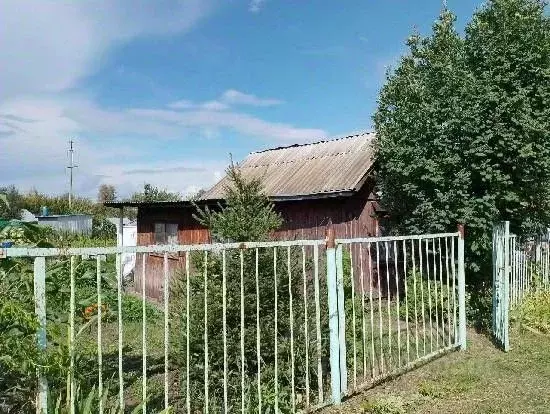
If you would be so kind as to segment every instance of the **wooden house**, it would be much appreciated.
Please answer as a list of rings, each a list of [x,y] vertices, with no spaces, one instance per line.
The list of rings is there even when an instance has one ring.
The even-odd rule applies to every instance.
[[[271,236],[277,240],[310,239],[323,239],[328,225],[333,227],[337,238],[363,237],[379,235],[378,218],[380,211],[374,191],[373,167],[375,163],[373,133],[363,133],[347,137],[308,144],[292,145],[252,153],[237,165],[245,179],[261,178],[265,192],[272,201],[284,220],[284,225]],[[211,242],[210,232],[194,219],[195,206],[189,201],[174,202],[134,203],[108,203],[112,207],[137,207],[137,245],[168,244],[198,244]],[[163,256],[151,254],[147,261],[146,293],[150,298],[162,298]],[[215,207],[223,203],[224,189],[229,180],[225,177],[204,193],[198,204]],[[135,284],[138,288],[141,284],[141,261],[139,257],[136,261]],[[181,266],[185,263],[183,256],[170,256],[170,268]]]

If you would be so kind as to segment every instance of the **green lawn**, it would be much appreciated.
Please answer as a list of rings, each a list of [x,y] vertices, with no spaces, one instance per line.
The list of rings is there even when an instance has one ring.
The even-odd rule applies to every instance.
[[[452,353],[404,375],[347,400],[339,408],[333,407],[324,410],[322,414],[347,413],[398,414],[407,413],[465,413],[469,414],[502,413],[550,413],[550,337],[513,330],[511,338],[513,349],[508,353],[504,353],[494,347],[490,340],[485,336],[468,331],[468,351]]]

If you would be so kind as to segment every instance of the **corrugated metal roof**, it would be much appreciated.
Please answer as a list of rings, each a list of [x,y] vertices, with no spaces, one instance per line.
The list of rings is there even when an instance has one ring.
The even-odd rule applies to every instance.
[[[374,133],[361,133],[342,138],[308,144],[281,147],[258,152],[252,153],[238,166],[245,179],[262,179],[265,192],[270,198],[292,198],[318,196],[357,191],[362,184],[364,178],[371,168],[374,162]],[[224,177],[203,195],[202,199],[224,199],[224,189],[229,183],[228,178]]]

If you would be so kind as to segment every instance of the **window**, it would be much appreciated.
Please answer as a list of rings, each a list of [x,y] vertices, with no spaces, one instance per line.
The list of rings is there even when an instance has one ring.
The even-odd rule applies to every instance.
[[[154,240],[156,244],[169,244],[171,245],[178,244],[178,225],[175,223],[169,223],[157,222],[154,226]]]

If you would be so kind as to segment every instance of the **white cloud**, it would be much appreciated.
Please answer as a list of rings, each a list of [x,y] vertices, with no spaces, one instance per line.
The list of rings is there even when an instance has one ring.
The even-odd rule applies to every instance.
[[[101,167],[101,182],[112,184],[119,190],[119,196],[124,197],[142,189],[144,183],[148,183],[161,188],[186,195],[190,195],[203,188],[213,185],[226,167],[228,161],[213,161],[203,162],[195,160],[188,161],[139,163],[123,165],[115,164],[106,164]]]
[[[179,0],[175,1],[119,0],[100,2],[93,0],[67,1],[5,0],[0,3],[0,140],[1,183],[12,183],[23,189],[34,187],[41,191],[57,194],[67,190],[67,141],[76,137],[77,160],[76,189],[80,195],[95,196],[98,185],[105,182],[114,183],[123,195],[141,187],[146,182],[184,193],[208,186],[222,175],[227,160],[211,159],[185,160],[185,146],[198,140],[220,139],[227,130],[269,142],[297,142],[323,138],[326,134],[324,130],[301,128],[284,123],[267,121],[235,109],[239,106],[269,107],[283,102],[277,99],[266,99],[232,89],[227,90],[215,99],[199,103],[183,100],[158,108],[111,108],[102,106],[79,91],[82,79],[94,73],[116,47],[135,38],[186,32],[211,12],[222,0]],[[176,154],[181,151],[183,161],[157,160],[147,161],[148,150],[162,140],[170,140]],[[250,6],[259,9],[264,1],[253,1]]]
[[[220,100],[229,104],[243,105],[260,106],[271,106],[278,105],[284,102],[280,100],[276,99],[265,99],[259,98],[254,95],[245,93],[232,89],[231,89],[224,92],[221,97]]]
[[[158,147],[159,141],[173,146],[171,157],[186,156],[185,145],[201,145],[200,141],[223,137],[224,131],[231,131],[274,145],[316,140],[327,136],[326,132],[320,129],[300,128],[286,123],[270,122],[248,114],[228,109],[222,110],[215,104],[183,105],[194,109],[177,110],[161,108],[146,108],[112,109],[100,107],[84,97],[66,97],[60,98],[23,98],[0,104],[0,165],[2,165],[3,181],[13,183],[24,189],[35,187],[41,191],[60,193],[67,189],[66,165],[67,161],[66,149],[68,138],[77,138],[77,162],[79,166],[76,172],[77,191],[83,195],[94,196],[98,185],[104,182],[109,182],[119,186],[122,193],[136,190],[146,181],[156,185],[169,183],[171,191],[187,192],[190,185],[197,187],[207,187],[215,181],[215,171],[222,171],[226,160],[218,160],[214,154],[210,159],[174,163],[164,160],[143,163],[143,151]]]
[[[249,4],[249,11],[253,13],[257,13],[261,10],[264,5],[266,0],[251,0]]]
[[[234,130],[240,133],[261,139],[272,141],[295,142],[301,142],[324,138],[326,134],[325,130],[318,129],[300,128],[287,124],[266,121],[248,114],[238,112],[226,111],[199,110],[183,111],[179,111],[160,109],[133,109],[128,112],[138,118],[154,120],[164,125],[193,127],[204,128],[226,128]]]
[[[166,106],[173,109],[190,109],[221,110],[225,110],[232,106],[244,106],[267,107],[279,105],[284,103],[282,100],[270,98],[262,98],[233,89],[228,89],[220,95],[217,99],[209,101],[196,103],[190,100],[184,99],[173,102]]]
[[[176,101],[171,103],[167,105],[169,108],[178,109],[190,109],[195,107],[195,104],[190,100],[183,99],[183,100]]]
[[[0,102],[20,95],[63,91],[76,85],[78,81],[98,68],[108,51],[115,46],[141,36],[150,35],[160,35],[187,31],[211,11],[215,0],[188,0],[153,2],[146,0],[115,0],[107,2],[98,2],[91,0],[69,1],[19,0],[5,0],[0,3],[0,86]]]

